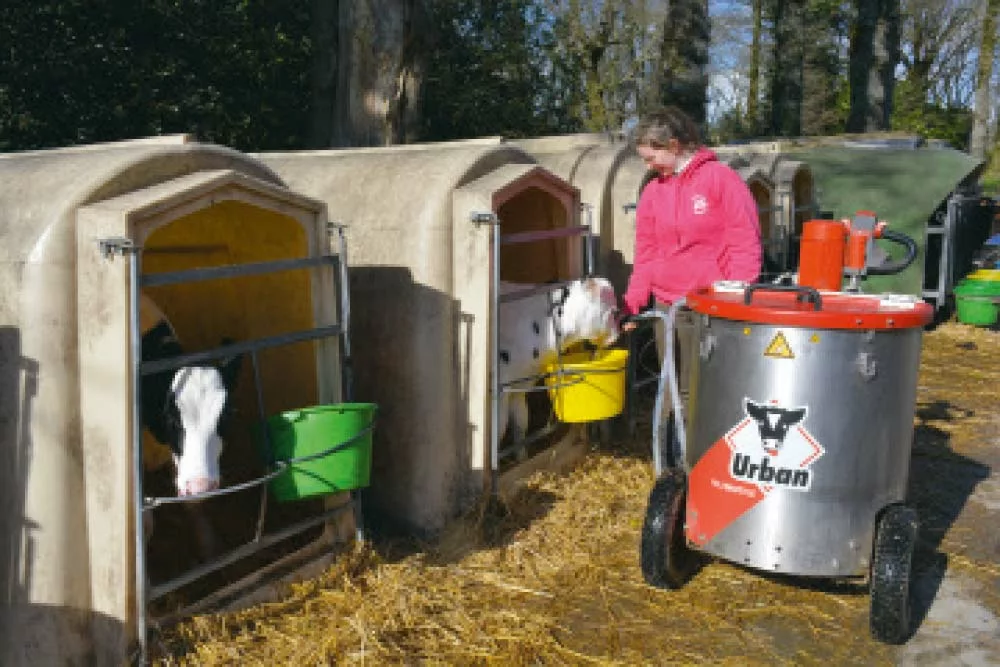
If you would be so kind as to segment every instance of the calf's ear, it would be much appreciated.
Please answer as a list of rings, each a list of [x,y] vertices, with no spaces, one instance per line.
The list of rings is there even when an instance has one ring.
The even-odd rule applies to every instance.
[[[225,387],[229,393],[235,384],[241,370],[243,361],[244,354],[238,354],[223,360],[219,369]],[[224,338],[221,343],[225,346],[234,342],[231,338]]]
[[[220,369],[224,386],[226,387],[227,391],[231,391],[236,382],[242,367],[244,354],[240,354],[224,361]]]

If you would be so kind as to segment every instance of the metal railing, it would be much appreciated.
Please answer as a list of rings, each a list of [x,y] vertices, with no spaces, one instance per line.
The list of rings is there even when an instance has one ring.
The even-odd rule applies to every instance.
[[[527,378],[520,378],[502,383],[499,376],[499,336],[500,304],[520,300],[544,293],[550,294],[571,284],[572,280],[558,281],[530,287],[500,295],[500,246],[521,244],[547,240],[584,237],[584,276],[591,275],[593,271],[593,234],[590,223],[592,207],[585,204],[580,206],[588,214],[588,224],[547,230],[501,234],[501,221],[495,213],[472,212],[469,220],[475,224],[491,224],[491,257],[492,269],[491,282],[490,355],[490,481],[491,495],[495,497],[499,494],[499,471],[501,459],[538,441],[554,432],[556,424],[551,421],[533,433],[526,434],[520,441],[510,444],[501,451],[500,446],[500,420],[508,418],[499,414],[502,395],[506,393],[524,393],[549,390],[547,386],[540,387],[536,386],[539,381],[553,375],[564,375],[561,369],[562,346],[557,341],[556,352],[556,365],[560,370],[555,373],[545,373]],[[583,378],[558,385],[565,386],[579,382]],[[524,387],[517,386],[524,383],[531,385]]]
[[[370,434],[375,423],[353,437],[314,454],[287,460],[275,460],[265,423],[267,419],[257,353],[266,349],[332,338],[339,338],[342,395],[346,401],[352,398],[351,357],[349,335],[350,315],[344,226],[330,223],[327,230],[330,237],[336,234],[339,245],[338,252],[303,258],[201,268],[147,275],[142,275],[141,248],[128,239],[114,238],[98,240],[100,252],[109,259],[117,255],[128,256],[130,285],[129,322],[131,344],[130,357],[132,385],[131,425],[133,490],[136,609],[138,642],[136,659],[143,665],[148,655],[148,604],[209,574],[325,523],[347,508],[354,510],[358,540],[363,538],[360,496],[353,490],[347,503],[267,535],[262,533],[267,511],[267,483],[286,472],[289,466],[327,456]],[[142,378],[147,375],[191,365],[208,363],[242,354],[250,355],[266,466],[272,469],[264,475],[239,484],[190,496],[146,497],[143,492],[142,421]],[[142,361],[142,333],[140,323],[140,295],[143,288],[239,277],[266,275],[293,270],[318,269],[329,266],[334,276],[335,290],[339,295],[339,323],[315,328],[221,345],[214,348],[146,362]],[[144,514],[162,505],[196,502],[250,490],[256,487],[262,490],[253,540],[229,550],[218,558],[150,588],[147,575]]]

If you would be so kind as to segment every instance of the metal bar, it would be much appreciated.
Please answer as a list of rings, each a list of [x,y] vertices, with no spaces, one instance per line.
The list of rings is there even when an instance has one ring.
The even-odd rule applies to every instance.
[[[514,443],[504,448],[499,451],[499,457],[502,459],[508,458],[515,454],[519,449],[529,446],[555,432],[559,425],[558,422],[552,421],[547,424],[518,442]]]
[[[594,250],[593,246],[594,242],[593,221],[593,206],[585,203],[580,205],[586,211],[586,223],[587,233],[585,239],[585,275],[589,276],[593,275],[594,269]]]
[[[491,412],[490,436],[491,496],[495,498],[499,497],[499,411],[501,396],[499,373],[499,318],[500,249],[501,241],[500,224],[495,224],[491,230],[492,238],[491,248],[492,260],[491,293],[492,307],[490,320],[490,348],[491,388],[490,400]]]
[[[652,456],[655,476],[659,478],[664,468],[661,452],[660,440],[664,389],[670,390],[678,446],[677,459],[679,466],[686,467],[686,437],[683,408],[679,393],[676,369],[674,363],[674,324],[677,311],[685,304],[685,298],[680,298],[672,303],[666,312],[655,309],[639,316],[643,319],[661,320],[664,331],[664,349],[656,397],[654,405],[652,425]]]
[[[349,283],[346,239],[343,230],[343,226],[336,226],[339,238],[339,249],[341,260],[339,264],[340,274],[341,319],[340,324],[342,331],[341,339],[343,350],[343,358],[341,362],[343,377],[344,400],[348,402],[353,401],[353,376],[352,355],[350,339],[350,329],[351,309],[349,291]]]
[[[305,520],[276,533],[262,537],[259,541],[249,542],[202,566],[191,570],[173,579],[153,587],[150,593],[150,600],[156,600],[200,578],[234,563],[265,548],[269,547],[311,528],[323,524],[344,509],[350,507],[350,502],[344,504],[310,519]]]
[[[550,230],[532,231],[509,234],[501,236],[499,240],[502,245],[517,244],[552,239],[565,238],[579,236],[586,233],[588,228],[582,225],[574,226]]]
[[[308,561],[317,561],[324,553],[333,554],[328,542],[321,536],[315,540],[310,541],[303,547],[273,561],[229,584],[167,614],[151,619],[151,623],[161,632],[180,621],[188,619],[194,615],[217,607],[222,601],[230,600],[259,586],[261,582],[279,572],[286,573],[298,565],[307,566]]]
[[[627,430],[629,437],[634,437],[635,423],[635,407],[634,403],[637,395],[637,389],[636,380],[639,362],[636,351],[637,343],[637,337],[634,330],[627,340],[628,356],[626,370],[626,383],[625,387],[626,395],[624,413],[624,417]]]
[[[267,421],[259,369],[259,361],[256,349],[250,353],[256,396],[260,426],[260,430],[263,440],[266,458],[265,464],[269,467],[273,465],[274,456],[267,427]],[[266,519],[268,490],[266,486],[261,484],[261,497],[254,541],[259,541],[263,533],[263,527]]]
[[[331,325],[323,327],[234,343],[203,351],[185,354],[143,363],[141,371],[143,375],[147,375],[159,372],[178,368],[189,365],[195,365],[271,347],[291,344],[340,335],[342,331],[341,325]]]
[[[566,280],[542,284],[537,286],[506,293],[498,297],[499,303],[505,303],[519,300],[543,293],[550,293],[570,285],[573,281]]]
[[[150,497],[145,499],[145,508],[150,509],[163,505],[195,502],[232,494],[254,488],[264,484],[282,474],[288,466],[284,461],[276,461],[275,465],[279,468],[263,476],[242,483],[188,496],[176,496]]]
[[[311,268],[337,262],[337,257],[333,255],[321,256],[288,260],[280,260],[232,265],[191,269],[181,271],[167,272],[142,276],[140,283],[142,287],[161,286],[227,278],[248,276],[300,269]]]
[[[325,457],[342,450],[349,445],[373,432],[374,428],[374,420],[369,425],[350,438],[340,442],[324,450],[299,457],[278,461],[287,465],[307,462]]]
[[[139,650],[139,664],[147,664],[148,655],[147,614],[148,599],[145,544],[143,486],[141,368],[142,364],[142,336],[140,320],[140,288],[141,262],[138,248],[133,247],[129,255],[129,323],[131,342],[130,368],[132,376],[131,433],[132,438],[133,476],[133,497],[135,568],[135,582],[136,628]]]
[[[340,323],[342,331],[340,338],[342,349],[341,365],[343,400],[347,402],[353,401],[353,369],[350,336],[350,327],[351,309],[349,287],[347,245],[343,225],[331,225],[337,231],[339,243],[340,270],[339,291],[341,302],[341,310]],[[349,494],[349,501],[352,506],[355,523],[355,539],[359,544],[365,541],[364,523],[360,490],[351,490]],[[371,429],[375,428],[373,422]]]

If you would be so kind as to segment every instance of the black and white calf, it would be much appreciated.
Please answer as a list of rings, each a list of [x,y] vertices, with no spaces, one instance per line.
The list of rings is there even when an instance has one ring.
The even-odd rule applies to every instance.
[[[217,368],[213,366],[189,366],[143,376],[141,387],[144,467],[148,470],[162,467],[170,462],[174,463],[176,491],[181,496],[199,494],[219,488],[221,479],[219,464],[223,444],[219,434],[220,423],[226,414],[231,389],[239,372],[242,357],[238,356]],[[146,362],[181,355],[183,351],[172,325],[154,302],[145,295],[140,296],[140,322],[142,333],[142,360]]]
[[[564,287],[500,304],[499,317],[499,380],[502,385],[518,380],[527,380],[541,374],[546,366],[555,359],[557,352],[584,340],[600,347],[612,344],[619,337],[617,302],[613,287],[606,278],[592,277],[572,282]],[[528,428],[528,409],[524,392],[504,393],[501,398],[500,413],[500,438],[511,428],[514,439],[522,439]],[[530,289],[533,285],[500,283],[500,295]]]

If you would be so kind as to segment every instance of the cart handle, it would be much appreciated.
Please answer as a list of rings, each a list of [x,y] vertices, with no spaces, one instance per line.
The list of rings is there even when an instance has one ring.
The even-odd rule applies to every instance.
[[[812,287],[797,285],[778,285],[766,283],[756,283],[747,286],[744,291],[744,305],[751,305],[754,291],[793,292],[798,293],[797,301],[810,302],[814,304],[815,311],[820,311],[822,308],[822,300],[818,291]]]

